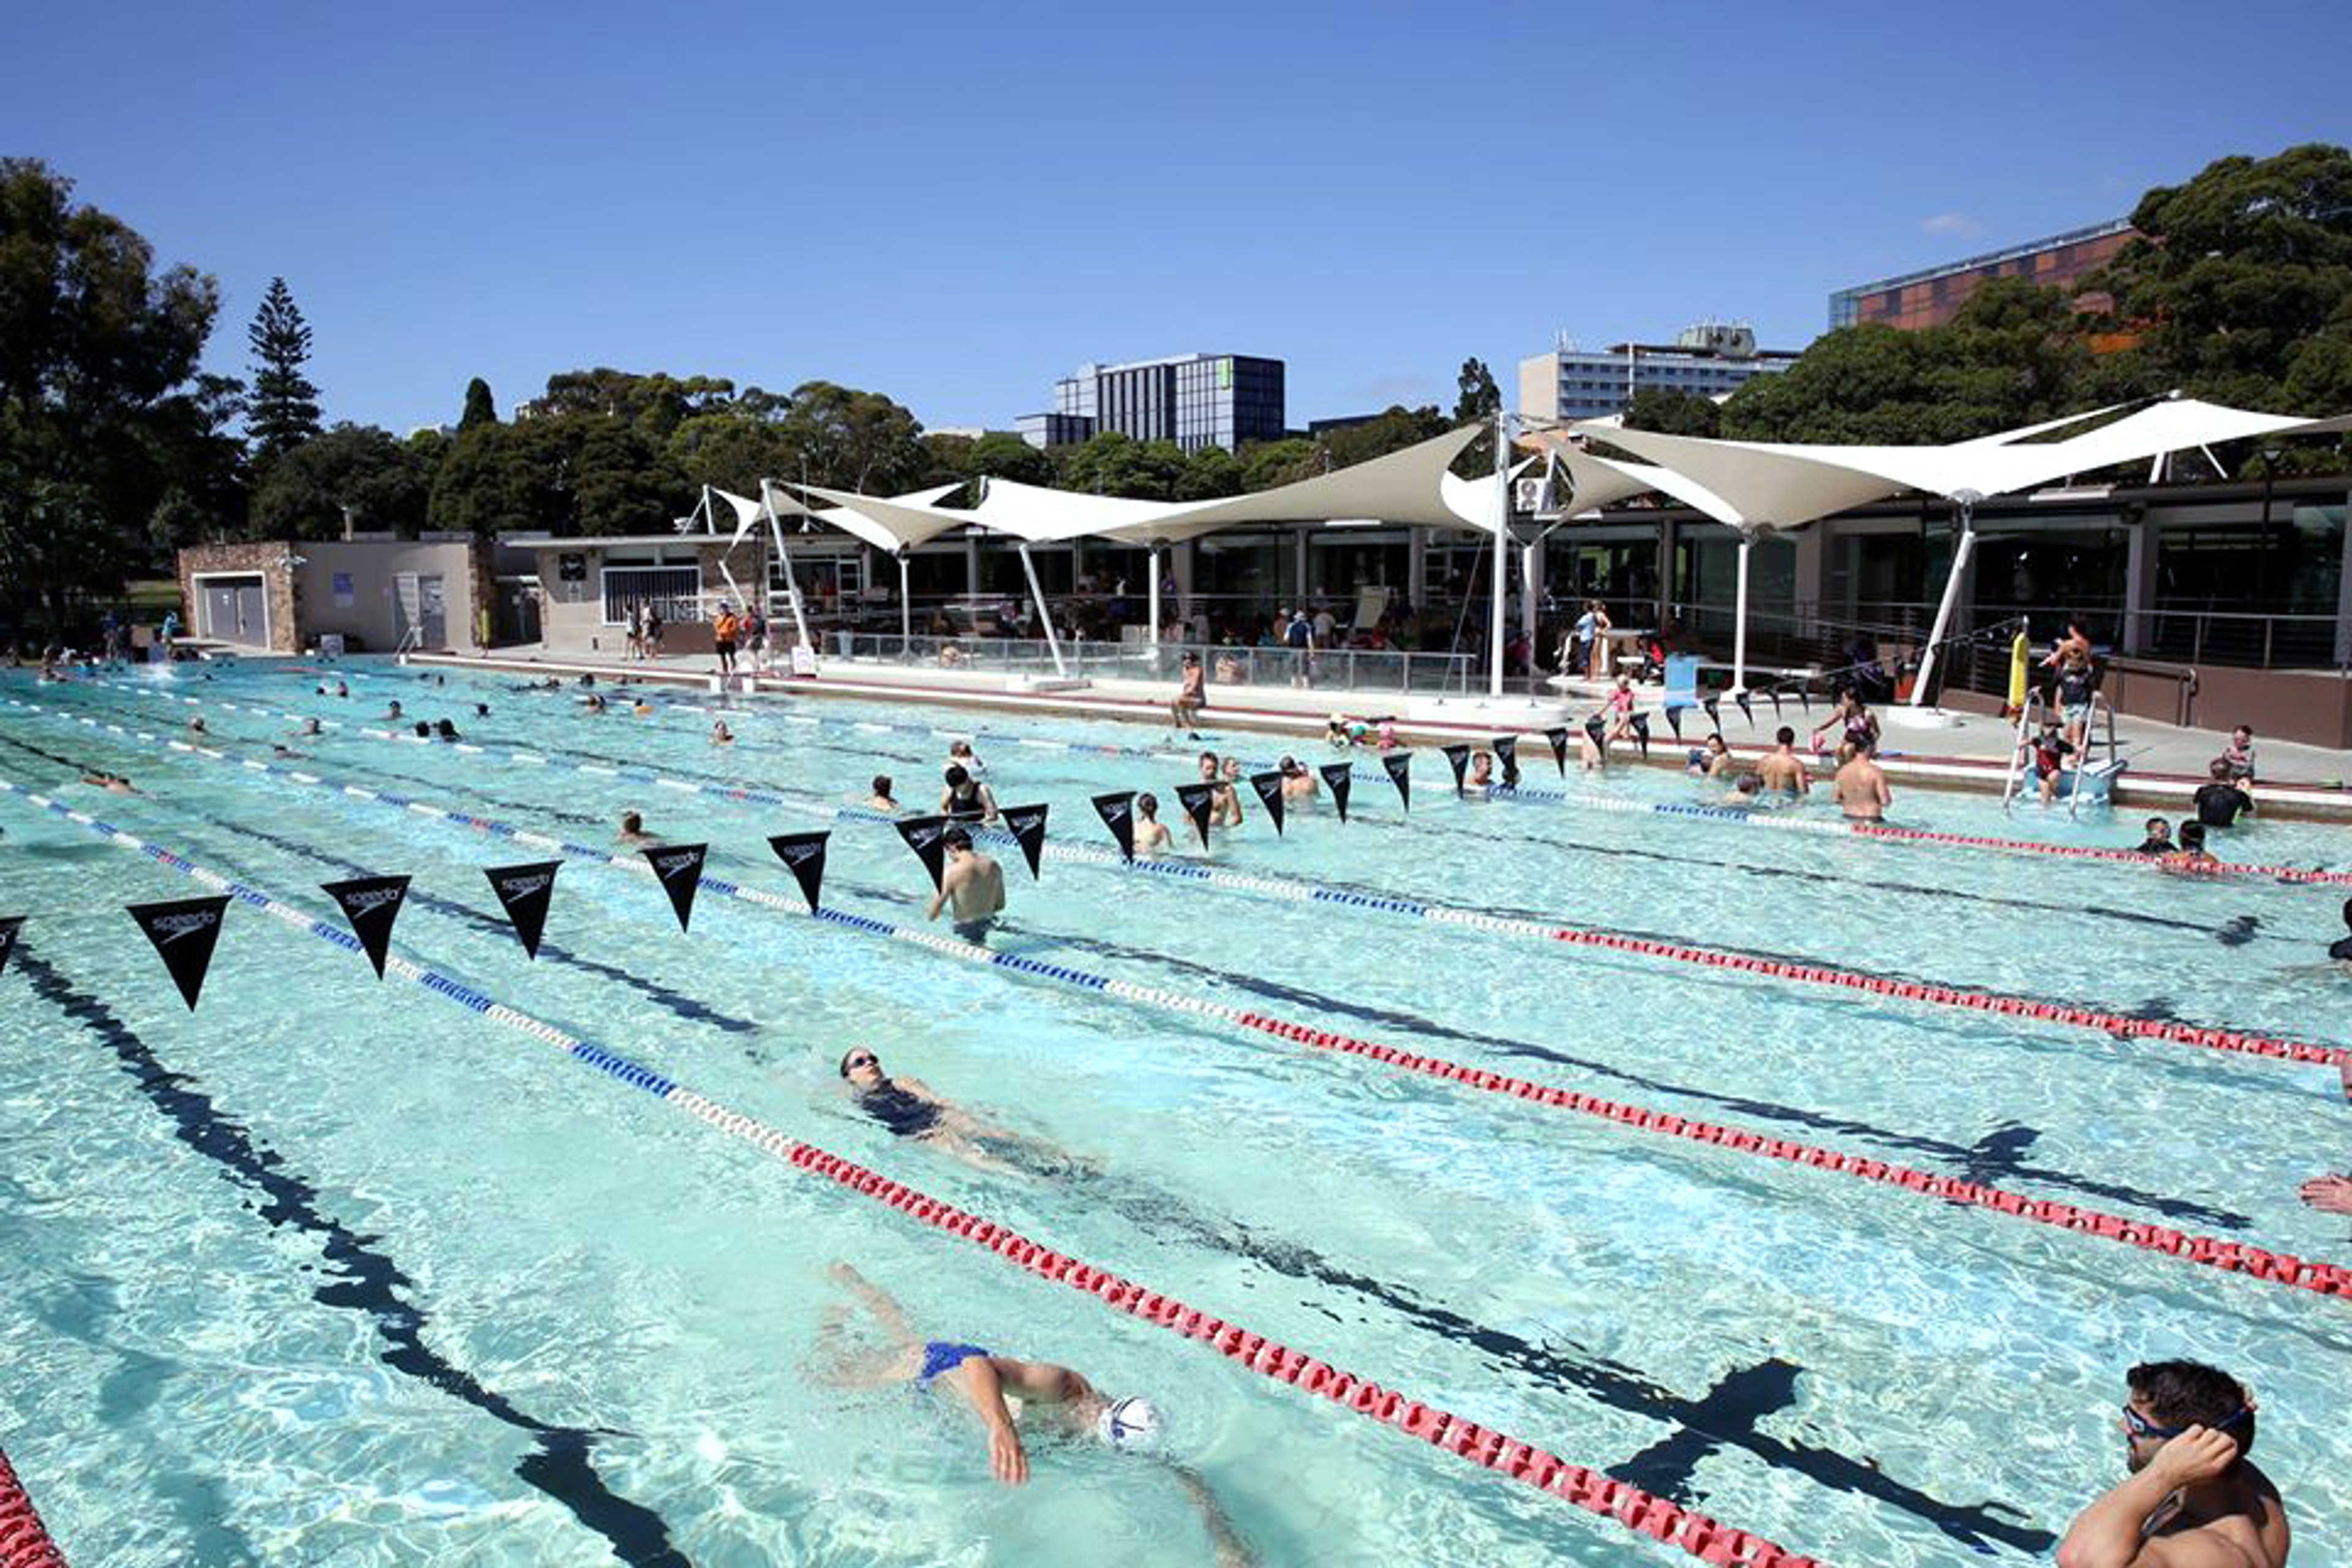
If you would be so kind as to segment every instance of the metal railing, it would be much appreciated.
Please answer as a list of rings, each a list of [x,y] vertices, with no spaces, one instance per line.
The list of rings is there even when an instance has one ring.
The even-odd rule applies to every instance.
[[[1306,689],[1354,694],[1466,695],[1483,687],[1483,668],[1468,655],[1342,647],[1313,650],[1165,642],[1157,645],[1064,638],[1061,670],[1072,679],[1134,680],[1175,687],[1187,651],[1200,656],[1212,695],[1220,688]],[[837,631],[824,641],[828,657],[866,663],[1046,679],[1057,673],[1051,647],[1043,639],[884,635]]]

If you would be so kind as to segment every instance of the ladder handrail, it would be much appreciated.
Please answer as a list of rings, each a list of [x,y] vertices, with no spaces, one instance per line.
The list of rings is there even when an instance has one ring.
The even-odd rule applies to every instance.
[[[2039,685],[2028,687],[2025,701],[2020,707],[2014,743],[2005,775],[2001,806],[2005,813],[2009,811],[2016,795],[2022,767],[2026,758],[2032,754],[2032,737],[2036,727],[2035,716],[2042,705],[2042,689]]]

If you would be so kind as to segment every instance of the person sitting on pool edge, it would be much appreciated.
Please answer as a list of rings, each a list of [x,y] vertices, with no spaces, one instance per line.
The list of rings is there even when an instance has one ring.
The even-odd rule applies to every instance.
[[[839,1305],[828,1310],[819,1336],[824,1361],[812,1357],[809,1369],[821,1381],[838,1389],[866,1389],[909,1384],[922,1391],[944,1383],[980,1418],[987,1436],[991,1471],[1004,1486],[1022,1486],[1030,1475],[1030,1460],[1022,1432],[1071,1438],[1092,1437],[1116,1451],[1152,1457],[1175,1478],[1203,1522],[1218,1568],[1251,1568],[1258,1560],[1230,1522],[1205,1481],[1190,1468],[1153,1452],[1163,1434],[1159,1411],[1146,1397],[1106,1397],[1080,1373],[1066,1366],[999,1355],[971,1343],[919,1338],[900,1304],[844,1260],[830,1268],[830,1277],[863,1308],[885,1342],[878,1346],[843,1346],[850,1312]]]
[[[2171,826],[2168,820],[2160,816],[2151,816],[2145,824],[2146,837],[2134,852],[2144,856],[2163,857],[2174,853],[2177,847],[2171,837]]]
[[[2256,1437],[2256,1403],[2249,1391],[2227,1373],[2200,1363],[2176,1361],[2136,1365],[2126,1373],[2128,1397],[2121,1411],[2129,1476],[2077,1516],[2056,1551],[2057,1568],[2284,1568],[2292,1541],[2282,1497],[2268,1478],[2247,1459]]]
[[[940,840],[948,860],[938,889],[927,910],[927,921],[936,921],[943,910],[952,904],[954,934],[976,945],[985,946],[988,934],[1006,905],[1002,868],[993,858],[975,849],[970,833],[959,826],[948,828]]]
[[[1189,650],[1182,655],[1179,692],[1171,704],[1172,728],[1198,740],[1196,727],[1200,712],[1205,708],[1205,673],[1197,652]]]

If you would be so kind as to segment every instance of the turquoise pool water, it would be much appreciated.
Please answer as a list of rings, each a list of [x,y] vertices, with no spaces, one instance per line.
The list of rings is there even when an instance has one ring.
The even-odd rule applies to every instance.
[[[582,716],[571,697],[362,663],[342,701],[261,665],[119,687],[1,679],[0,773],[329,919],[318,884],[366,870],[416,877],[394,950],[808,1141],[1269,1336],[1835,1563],[2034,1560],[2121,1463],[2112,1416],[2124,1365],[2179,1353],[2235,1370],[2263,1398],[2262,1459],[2287,1490],[2304,1561],[2338,1561],[2352,1544],[2352,1479],[2335,1415],[2352,1371],[2352,1305],[2011,1218],[1506,1100],[1181,1014],[705,894],[688,936],[646,879],[567,864],[539,961],[526,963],[478,870],[539,852],[326,786],[353,784],[599,846],[629,807],[670,838],[712,844],[711,875],[793,895],[762,837],[825,825],[819,816],[574,769],[580,763],[843,805],[886,771],[915,805],[953,733],[975,728],[1000,800],[1050,802],[1055,841],[1108,844],[1087,797],[1192,776],[1148,729],[825,701],[735,703],[736,748],[709,746],[707,713]],[[1083,1446],[1048,1447],[1024,1489],[995,1485],[976,1426],[927,1395],[840,1393],[813,1375],[833,1259],[851,1259],[932,1335],[1070,1363],[1168,1412],[1168,1455],[1201,1476],[1265,1563],[1636,1563],[1687,1560],[785,1167],[501,1026],[247,909],[233,907],[200,1012],[189,1015],[119,906],[205,889],[18,797],[0,795],[0,912],[32,916],[0,985],[1,1440],[77,1563],[1207,1563],[1210,1542],[1168,1467]],[[2344,1222],[2301,1207],[2296,1184],[2344,1161],[2347,1111],[2333,1071],[1877,997],[1055,859],[1035,883],[1007,852],[1012,912],[998,949],[1593,1093],[2316,1258],[2352,1257]],[[2318,963],[2345,889],[1794,833],[1552,803],[1455,800],[1433,752],[1419,759],[1409,819],[1386,784],[1360,780],[1350,824],[1310,808],[1277,838],[1256,806],[1213,862],[1235,872],[2343,1044],[2352,983]],[[890,1136],[846,1109],[834,1064],[853,1041],[951,1098],[1086,1158],[1061,1178],[986,1172]],[[826,904],[920,925],[926,874],[887,825],[835,824]],[[2079,820],[1905,790],[1899,820],[1952,831],[2127,846],[2140,814]],[[479,753],[331,733],[289,740],[290,713],[370,725],[396,697],[413,717],[453,719]],[[2267,823],[2231,836],[2225,858],[2352,866],[2340,832]],[[284,741],[317,786],[79,722],[170,734],[201,712],[219,750],[264,761]],[[1699,786],[1634,770],[1564,786],[1622,802],[1691,802]],[[72,763],[131,774],[140,797],[72,786]],[[1281,748],[1241,735],[1230,748],[1257,764]]]

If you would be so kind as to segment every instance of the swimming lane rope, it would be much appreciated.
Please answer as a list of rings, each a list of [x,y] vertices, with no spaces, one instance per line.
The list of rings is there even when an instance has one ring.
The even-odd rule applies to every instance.
[[[1498,1429],[1482,1425],[1346,1371],[956,1207],[698,1094],[666,1075],[561,1030],[422,963],[394,953],[384,969],[474,1013],[555,1046],[576,1061],[665,1102],[805,1173],[820,1177],[998,1257],[1031,1273],[1091,1296],[1108,1307],[1206,1345],[1249,1371],[1326,1400],[1721,1568],[1822,1568],[1818,1561],[1550,1453]],[[0,787],[300,931],[354,953],[360,943],[348,931],[157,845],[14,783],[0,779]]]
[[[1375,1061],[1395,1069],[1647,1132],[1807,1167],[2128,1245],[2149,1252],[2326,1296],[2352,1297],[2352,1268],[2192,1233],[1845,1152],[1561,1089],[1290,1021],[1202,996],[1139,984],[823,906],[814,915],[821,921],[1150,1007],[1208,1018],[1314,1048]],[[634,859],[415,799],[173,740],[163,742],[173,749],[363,802],[368,802],[652,879],[652,867]],[[807,914],[805,902],[705,875],[701,889],[788,915]],[[23,786],[0,779],[0,789],[32,797]]]

